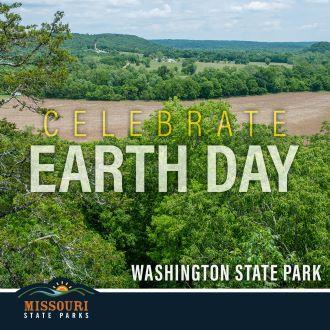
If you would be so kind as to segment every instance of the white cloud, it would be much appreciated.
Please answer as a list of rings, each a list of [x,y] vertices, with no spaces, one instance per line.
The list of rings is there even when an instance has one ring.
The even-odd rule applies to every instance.
[[[72,32],[91,33],[129,33],[148,38],[226,39],[293,41],[291,40],[329,40],[330,23],[328,12],[330,0],[210,0],[206,1],[196,0],[75,0],[20,0],[24,5],[19,11],[22,15],[24,24],[39,24],[45,21],[51,21],[55,10],[61,10],[65,12],[64,22],[69,22]],[[12,3],[15,0],[7,0]]]
[[[106,2],[113,6],[118,6],[118,7],[134,5],[139,5],[140,3],[140,1],[138,0],[109,0]]]
[[[231,7],[233,11],[237,11],[239,12],[244,10],[259,11],[268,11],[279,10],[284,9],[290,7],[290,2],[288,1],[282,1],[276,0],[278,1],[271,1],[267,2],[263,1],[252,1],[246,4],[239,5],[235,5]]]
[[[301,26],[300,29],[305,30],[311,29],[315,29],[319,27],[319,23],[315,23],[317,22],[309,24],[303,25]]]
[[[268,28],[277,28],[277,29],[281,27],[281,22],[278,20],[274,20],[270,21],[266,21],[261,24],[261,26]]]
[[[325,4],[330,3],[330,0],[304,0],[308,3],[315,4]]]
[[[147,10],[140,10],[133,12],[128,13],[127,15],[128,17],[143,18],[163,18],[167,17],[172,13],[172,9],[171,8],[168,4],[164,4],[163,7],[160,8],[158,7]]]
[[[105,0],[107,1],[101,0],[95,0],[94,3],[96,2],[102,3],[104,6],[109,5],[117,6],[130,5],[135,5],[140,4],[140,0]],[[44,0],[40,1],[36,0],[21,0],[20,2],[24,4],[22,5],[29,4],[34,4],[53,5],[58,5],[60,1],[54,0]],[[63,1],[63,4],[67,4],[67,5],[76,3],[76,1],[72,0]],[[90,4],[91,6],[91,0],[80,0],[79,3],[83,3],[85,2]]]
[[[234,21],[230,21],[223,24],[223,27],[226,29],[230,29],[234,28],[237,24],[237,21],[236,21],[232,20]]]

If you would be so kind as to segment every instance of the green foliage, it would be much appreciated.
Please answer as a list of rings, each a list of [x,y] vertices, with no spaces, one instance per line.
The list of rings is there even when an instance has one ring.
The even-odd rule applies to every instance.
[[[297,55],[293,57],[294,66],[290,67],[279,65],[273,65],[259,66],[251,64],[240,67],[206,68],[202,71],[196,71],[196,62],[192,59],[183,59],[181,72],[163,62],[156,69],[145,68],[152,58],[135,54],[122,54],[114,52],[106,55],[89,54],[80,57],[78,62],[71,66],[70,74],[68,80],[60,87],[48,91],[43,95],[48,97],[82,99],[83,98],[101,100],[121,100],[126,99],[135,100],[139,99],[148,100],[167,100],[174,97],[186,100],[244,95],[256,95],[269,93],[330,90],[330,66],[329,57],[319,53],[308,52],[303,55]],[[241,63],[248,61],[246,57],[240,57],[237,61]],[[266,57],[265,64],[270,64],[271,58]]]
[[[18,3],[8,5],[0,2],[0,89],[2,94],[10,95],[9,97],[0,101],[0,106],[15,98],[21,109],[26,108],[33,111],[40,112],[44,111],[43,107],[38,106],[36,98],[44,95],[47,91],[59,86],[61,81],[63,81],[67,75],[66,64],[73,59],[68,52],[61,47],[64,41],[70,37],[70,33],[68,25],[62,23],[63,13],[57,11],[51,23],[44,23],[39,26],[34,25],[26,26],[21,24],[21,16],[14,11],[22,5]],[[22,94],[33,101],[29,103],[15,96]]]
[[[291,68],[276,66],[261,67],[249,65],[242,68],[226,67],[222,69],[209,69],[193,74],[195,70],[195,64],[191,63],[183,68],[182,72],[190,77],[181,76],[178,72],[163,65],[154,71],[131,66],[121,67],[110,66],[103,63],[91,66],[81,63],[74,66],[68,80],[59,88],[46,91],[45,96],[50,97],[78,99],[83,98],[101,100],[137,99],[150,100],[167,100],[176,96],[184,100],[189,100],[199,98],[207,98],[244,95],[255,95],[271,93],[305,91],[330,90],[330,64],[316,64],[302,61]]]
[[[145,122],[142,138],[108,139],[83,145],[84,155],[88,172],[93,182],[95,144],[111,144],[123,149],[129,144],[149,145],[168,145],[170,161],[174,161],[178,145],[188,145],[188,193],[177,193],[177,175],[168,175],[168,193],[158,193],[158,172],[157,153],[148,155],[146,159],[146,193],[135,193],[135,157],[127,154],[121,169],[125,183],[123,193],[112,193],[112,176],[105,176],[106,193],[81,193],[80,184],[72,183],[69,193],[41,194],[29,194],[30,167],[29,152],[30,145],[43,144],[56,144],[55,172],[42,175],[42,182],[59,184],[64,166],[69,143],[56,138],[50,139],[15,130],[14,126],[4,121],[0,121],[0,236],[1,240],[0,283],[2,287],[16,286],[49,279],[53,276],[68,274],[74,279],[94,286],[113,287],[133,287],[128,271],[131,264],[230,264],[322,264],[322,282],[284,282],[280,273],[278,282],[225,282],[159,283],[154,285],[165,287],[329,287],[329,282],[329,183],[330,175],[329,124],[324,125],[321,133],[310,138],[289,137],[281,139],[272,137],[271,129],[263,125],[255,125],[253,137],[249,137],[247,124],[240,130],[234,116],[230,113],[234,135],[223,134],[219,137],[214,133],[223,110],[229,111],[229,104],[222,102],[205,102],[186,109],[176,100],[165,103],[165,109],[172,114],[173,135],[169,138],[157,136],[157,125],[156,116]],[[272,193],[262,193],[258,184],[252,184],[247,193],[238,193],[239,179],[232,189],[224,193],[208,193],[206,183],[207,145],[226,145],[234,151],[237,161],[238,173],[242,173],[249,145],[277,145],[283,158],[290,144],[299,145],[299,150],[289,175],[288,193],[278,193],[277,188],[277,173],[272,165],[269,154],[264,156],[272,189]],[[188,110],[199,110],[203,116],[201,137],[187,135],[186,119]],[[224,181],[226,174],[226,160],[219,157],[217,161],[219,183]],[[43,162],[54,162],[54,157],[44,155]]]
[[[171,77],[171,71],[167,66],[163,65],[161,66],[157,69],[157,74],[163,79],[167,79],[165,78]]]
[[[271,59],[270,58],[266,58],[265,61],[266,65],[269,65],[271,63]]]
[[[141,53],[147,54],[154,53],[164,48],[144,39],[133,35],[113,34],[108,33],[102,34],[90,35],[92,34],[82,34],[74,33],[71,40],[66,41],[65,46],[69,49],[74,53],[79,53],[85,50],[94,50],[95,48],[101,51],[108,52],[115,51]]]
[[[186,74],[187,75],[192,75],[196,72],[197,68],[197,65],[193,62],[195,61],[189,60],[184,60],[182,64],[182,73]]]
[[[32,208],[1,219],[0,224],[1,252],[2,256],[0,264],[0,282],[2,287],[20,287],[30,283],[49,281],[51,278],[63,276],[98,287],[124,287],[133,285],[127,272],[123,253],[118,252],[111,241],[104,240],[100,235],[86,227],[83,215],[77,212],[77,207],[74,201],[64,201],[59,198],[43,197]]]
[[[266,42],[244,41],[210,40],[197,40],[175,39],[165,39],[161,40],[152,40],[153,42],[163,46],[176,48],[183,49],[201,49],[205,50],[207,49],[211,50],[220,49],[243,50],[255,50],[262,51],[260,50],[288,51],[292,51],[301,50],[306,48],[312,45],[312,42]]]
[[[310,51],[315,52],[322,52],[320,53],[330,52],[330,42],[320,42],[313,44],[309,49]]]
[[[125,219],[125,212],[123,208],[114,209],[114,199],[112,198],[108,208],[103,208],[100,212],[100,222],[91,216],[92,211],[87,208],[87,197],[79,194],[66,196],[45,194],[29,193],[30,159],[30,146],[42,143],[46,144],[53,143],[57,145],[59,153],[63,152],[62,157],[57,165],[57,169],[62,166],[65,159],[64,153],[67,143],[56,140],[49,140],[23,132],[16,131],[13,125],[0,120],[0,165],[1,169],[0,180],[0,287],[20,287],[31,283],[48,281],[54,277],[63,276],[98,287],[121,287],[134,286],[127,270],[124,252],[119,252],[116,248],[113,239],[108,235],[109,229],[109,222],[117,222],[123,226]],[[119,247],[126,247],[120,240],[128,241],[129,234],[122,233],[119,227],[116,232]],[[44,175],[45,182],[49,182],[57,176],[59,171],[50,176]]]

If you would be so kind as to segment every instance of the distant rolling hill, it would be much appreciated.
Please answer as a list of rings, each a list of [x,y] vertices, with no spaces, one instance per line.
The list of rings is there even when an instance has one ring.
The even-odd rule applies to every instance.
[[[142,38],[134,35],[116,34],[112,34],[108,33],[104,34],[82,34],[74,33],[72,39],[65,42],[65,46],[73,52],[77,52],[90,49],[96,49],[99,51],[119,51],[141,53],[149,53],[156,52],[163,49],[164,47]]]
[[[330,42],[319,42],[314,44],[307,50],[309,50],[313,52],[319,52],[321,53],[330,52]]]
[[[243,50],[261,50],[284,51],[293,51],[302,50],[307,48],[311,46],[314,42],[262,42],[250,41],[210,40],[199,40],[177,39],[156,39],[150,41],[161,46],[170,47],[180,49],[198,49],[213,50],[220,49]]]
[[[207,40],[168,39],[147,40],[143,38],[133,35],[107,33],[103,34],[82,34],[74,33],[72,39],[66,41],[65,46],[73,53],[78,53],[82,51],[94,49],[95,51],[102,52],[118,51],[148,54],[160,51],[164,53],[171,52],[171,49],[184,50],[220,50],[245,51],[256,51],[260,50],[280,52],[291,52],[302,50],[311,50],[312,42],[267,42],[245,41]],[[317,51],[319,47],[323,49],[328,47],[328,43],[319,43],[320,45],[313,50]]]

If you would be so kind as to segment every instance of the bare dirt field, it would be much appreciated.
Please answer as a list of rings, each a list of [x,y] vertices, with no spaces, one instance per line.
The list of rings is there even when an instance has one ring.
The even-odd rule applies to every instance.
[[[107,116],[107,129],[119,137],[127,134],[129,126],[129,115],[131,110],[141,110],[142,114],[136,116],[136,120],[142,120],[149,117],[152,112],[162,108],[162,102],[148,101],[97,101],[75,100],[46,99],[43,106],[54,109],[63,117],[57,121],[51,123],[50,129],[57,128],[61,137],[71,140],[81,141],[101,139],[102,135],[102,111],[106,110]],[[285,128],[289,134],[296,135],[309,135],[318,133],[323,122],[330,119],[330,92],[319,92],[315,93],[307,92],[302,93],[285,93],[257,96],[235,97],[224,99],[229,102],[240,123],[248,121],[248,114],[244,114],[243,110],[257,110],[260,112],[254,117],[257,123],[273,124],[273,110],[284,110],[287,112],[280,118],[286,122]],[[0,109],[0,118],[5,118],[9,121],[16,123],[17,127],[21,129],[31,126],[37,129],[41,129],[43,120],[41,116],[27,111],[19,111],[13,108],[13,104],[8,104]],[[81,132],[86,133],[86,138],[74,138],[73,126],[75,110],[85,110],[87,113],[79,115],[79,120],[87,123],[80,127]],[[188,101],[183,103],[187,106],[201,101]]]

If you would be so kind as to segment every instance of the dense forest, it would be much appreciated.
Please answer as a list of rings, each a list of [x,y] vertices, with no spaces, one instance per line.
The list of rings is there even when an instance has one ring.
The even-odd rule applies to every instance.
[[[168,51],[176,49],[181,50],[191,50],[195,49],[200,50],[218,50],[222,49],[240,51],[265,51],[270,50],[276,52],[294,52],[306,49],[314,44],[313,42],[266,42],[226,40],[195,40],[173,39],[168,39],[148,40],[134,35],[114,34],[109,33],[105,34],[85,34],[73,33],[72,38],[64,43],[64,46],[68,47],[73,50],[81,50],[94,48],[95,43],[97,43],[99,49],[107,51],[112,50],[133,52],[146,54],[157,51]]]
[[[80,53],[86,50],[95,49],[95,47],[102,51],[107,51],[114,50],[118,51],[139,53],[146,54],[159,51],[165,48],[147,40],[133,35],[113,34],[102,34],[94,35],[73,33],[71,39],[65,41],[64,46],[69,49],[74,53]]]
[[[228,282],[158,282],[140,285],[166,287],[329,287],[329,252],[328,248],[329,220],[329,125],[325,126],[321,134],[308,138],[298,137],[274,138],[270,127],[256,125],[254,137],[250,138],[247,124],[241,131],[235,123],[232,138],[227,134],[218,137],[213,130],[222,111],[229,110],[225,102],[206,102],[188,109],[183,106],[175,99],[164,106],[172,115],[174,135],[170,138],[161,138],[157,136],[156,116],[145,123],[142,138],[110,139],[82,145],[85,160],[89,175],[93,181],[95,144],[118,146],[124,152],[125,145],[156,145],[167,145],[171,161],[176,162],[177,145],[188,145],[188,193],[177,193],[177,175],[168,175],[168,193],[158,193],[158,153],[148,155],[145,177],[146,183],[146,193],[135,193],[135,180],[136,168],[134,156],[126,154],[121,170],[125,182],[123,193],[113,193],[113,176],[106,176],[106,193],[82,193],[79,182],[70,183],[70,193],[29,193],[27,189],[30,179],[30,146],[51,144],[56,146],[56,157],[44,154],[42,162],[55,164],[55,173],[43,173],[41,182],[59,184],[70,142],[16,130],[14,125],[0,120],[0,165],[2,169],[0,179],[0,233],[1,243],[0,282],[2,287],[18,287],[56,276],[64,276],[95,287],[133,287],[137,285],[130,277],[131,264],[263,264],[322,264],[322,282],[284,282],[280,272],[278,282],[238,282],[233,279]],[[272,193],[263,193],[258,182],[252,183],[247,193],[238,193],[239,179],[232,189],[224,193],[207,193],[205,170],[207,145],[226,145],[234,151],[237,159],[238,173],[242,172],[249,145],[260,145],[263,149],[268,145],[278,145],[282,158],[292,144],[299,145],[299,150],[289,176],[288,193],[278,193],[276,169],[271,165],[270,156],[265,153],[265,159],[272,189]],[[187,137],[185,123],[188,110],[199,110],[203,115],[203,136]],[[217,165],[219,169],[217,180],[222,183],[226,175],[224,158],[218,158]]]
[[[241,66],[225,66],[221,68],[206,68],[202,71],[196,73],[196,63],[192,58],[179,61],[180,69],[175,65],[171,67],[164,64],[155,69],[150,68],[150,58],[133,54],[121,54],[117,53],[112,55],[104,54],[96,56],[92,54],[80,57],[78,61],[71,66],[69,78],[61,88],[46,91],[43,96],[60,98],[106,100],[135,100],[139,99],[148,100],[167,100],[176,96],[183,100],[190,100],[198,98],[204,99],[243,95],[258,95],[267,93],[330,90],[330,62],[328,54],[314,53],[309,52],[303,55],[297,55],[294,59],[295,64],[291,67],[270,65],[263,66],[252,64]]]
[[[213,50],[220,49],[243,50],[248,50],[246,51],[255,50],[269,50],[282,52],[285,51],[294,51],[301,50],[305,49],[313,44],[312,42],[266,42],[246,41],[224,40],[198,40],[176,39],[156,39],[151,41],[162,46],[175,48],[182,49],[204,49]]]

